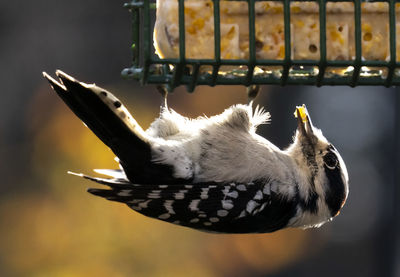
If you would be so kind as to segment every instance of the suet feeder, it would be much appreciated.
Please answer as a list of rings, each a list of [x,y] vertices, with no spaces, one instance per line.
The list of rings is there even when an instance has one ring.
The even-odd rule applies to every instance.
[[[389,0],[376,2],[323,0],[302,2],[285,1],[275,1],[197,0],[197,2],[209,3],[212,23],[211,38],[208,42],[211,56],[201,56],[188,52],[188,40],[184,38],[190,36],[190,26],[184,24],[191,16],[187,11],[195,0],[157,0],[170,2],[176,5],[176,54],[167,54],[153,45],[158,36],[153,34],[158,3],[150,0],[135,0],[125,5],[132,14],[132,36],[133,66],[122,71],[123,77],[137,79],[143,84],[152,84],[165,85],[170,91],[181,85],[185,85],[190,93],[199,85],[241,85],[246,86],[267,84],[286,85],[346,85],[351,86],[370,85],[391,87],[400,84],[400,65],[396,49],[400,48],[396,43],[396,32],[400,32],[400,21],[396,24],[396,9],[400,10],[395,0]],[[240,27],[242,32],[238,35],[239,55],[224,55],[223,21],[234,21],[234,15],[225,9],[226,5],[241,5],[240,12],[245,21]],[[274,41],[268,45],[268,40],[273,34],[269,23],[261,20],[273,16],[280,17],[282,28],[280,32],[281,42]],[[313,29],[304,33],[310,37],[304,39],[298,36],[303,24],[301,19],[314,18]],[[274,55],[268,52],[268,46],[272,49],[278,45],[280,52]],[[370,24],[373,29],[376,24],[382,26],[380,31],[375,32],[367,29]],[[306,49],[310,53],[301,55],[301,49]],[[375,13],[378,17],[373,16],[368,19],[368,13]],[[342,42],[343,46],[333,45],[338,41]],[[262,37],[263,28],[269,31]],[[346,54],[338,54],[341,50],[346,49]],[[384,51],[383,55],[374,55],[379,51]],[[275,8],[269,11],[264,7]],[[339,32],[339,37],[333,32]],[[379,16],[385,20],[380,21]]]

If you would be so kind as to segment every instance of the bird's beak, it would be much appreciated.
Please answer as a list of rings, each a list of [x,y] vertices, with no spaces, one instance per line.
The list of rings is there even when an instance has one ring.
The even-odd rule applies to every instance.
[[[302,106],[298,106],[297,105],[295,114],[297,118],[298,122],[298,130],[300,134],[306,137],[310,138],[314,135],[312,122],[307,110],[306,106],[303,104]]]

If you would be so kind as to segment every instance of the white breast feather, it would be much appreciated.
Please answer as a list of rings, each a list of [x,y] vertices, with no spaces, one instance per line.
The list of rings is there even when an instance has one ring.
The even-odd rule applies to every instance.
[[[225,110],[222,114],[208,118],[200,117],[196,119],[188,119],[171,110],[164,110],[160,117],[151,126],[146,132],[157,137],[154,141],[154,161],[172,165],[175,169],[175,177],[185,178],[192,175],[196,181],[224,181],[247,182],[273,174],[278,178],[284,180],[292,178],[294,176],[286,176],[288,167],[293,166],[291,159],[286,154],[271,143],[255,133],[257,126],[267,123],[270,118],[270,114],[257,107],[253,113],[251,106],[243,105],[235,105]],[[173,147],[174,152],[170,152]]]

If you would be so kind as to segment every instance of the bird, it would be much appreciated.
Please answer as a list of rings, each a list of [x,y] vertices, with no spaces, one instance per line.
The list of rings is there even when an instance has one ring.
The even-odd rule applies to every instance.
[[[96,177],[80,173],[70,173],[101,184],[104,188],[88,188],[89,193],[109,200],[123,203],[140,214],[177,225],[212,233],[244,234],[249,233],[270,233],[286,228],[306,228],[319,227],[338,215],[346,201],[349,191],[349,179],[345,163],[338,151],[313,124],[305,105],[296,107],[297,127],[293,136],[293,141],[287,148],[282,150],[256,132],[259,125],[270,123],[270,114],[257,106],[254,110],[251,103],[233,105],[218,115],[208,117],[204,116],[193,119],[183,116],[168,107],[165,93],[159,116],[153,121],[147,130],[143,129],[120,101],[110,92],[98,86],[81,82],[57,69],[57,80],[43,71],[43,76],[48,80],[52,88],[65,103],[103,143],[111,149],[119,163],[119,169],[101,169],[93,170],[106,177]]]

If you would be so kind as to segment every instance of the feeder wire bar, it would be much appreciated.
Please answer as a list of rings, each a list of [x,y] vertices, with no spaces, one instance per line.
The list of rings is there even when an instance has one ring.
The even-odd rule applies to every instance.
[[[249,53],[248,70],[246,78],[245,83],[246,86],[250,86],[252,83],[252,81],[254,73],[254,69],[256,61],[255,37],[255,1],[253,0],[248,0],[249,20]]]
[[[320,61],[318,66],[319,72],[317,78],[317,85],[319,88],[322,84],[323,79],[325,74],[326,64],[326,11],[326,1],[324,0],[319,0],[319,12],[320,34]]]
[[[396,1],[394,0],[389,0],[389,21],[390,31],[389,29],[390,35],[390,60],[388,68],[388,75],[387,77],[385,87],[389,87],[392,85],[394,73],[396,66],[396,30],[395,28],[396,24],[396,20],[395,7]]]
[[[284,29],[285,51],[285,56],[283,66],[283,70],[280,83],[282,86],[285,85],[288,79],[290,67],[291,67],[291,34],[290,25],[291,27],[290,20],[290,0],[284,0]]]
[[[143,57],[144,55],[143,73],[142,78],[142,84],[147,83],[147,78],[148,80],[150,61],[151,55],[150,51],[152,43],[152,36],[149,35],[153,32],[151,32],[150,21],[150,4],[149,0],[144,0],[144,4],[143,11],[145,16],[144,17],[143,35],[144,37],[143,42],[144,52]]]
[[[178,5],[179,23],[178,21],[179,27],[179,61],[175,66],[172,79],[169,88],[171,91],[180,84],[180,82],[185,64],[185,23],[184,4],[184,0],[178,0]]]
[[[221,45],[220,38],[221,40],[220,29],[220,1],[218,0],[213,0],[214,23],[214,62],[212,75],[211,86],[215,86],[216,84],[221,63]]]
[[[355,13],[354,11],[355,27],[355,45],[356,55],[354,63],[354,69],[352,79],[350,85],[351,87],[355,87],[358,83],[360,75],[361,67],[361,59],[362,55],[361,50],[362,52],[361,41],[361,1],[354,0],[354,5]]]
[[[140,19],[139,8],[138,10],[137,8],[132,10],[132,23],[134,27],[132,31],[132,37],[133,41],[132,45],[133,55],[133,65],[136,67],[140,66],[139,65],[139,61],[140,53],[139,51],[141,46],[140,41],[140,37],[139,25]]]

